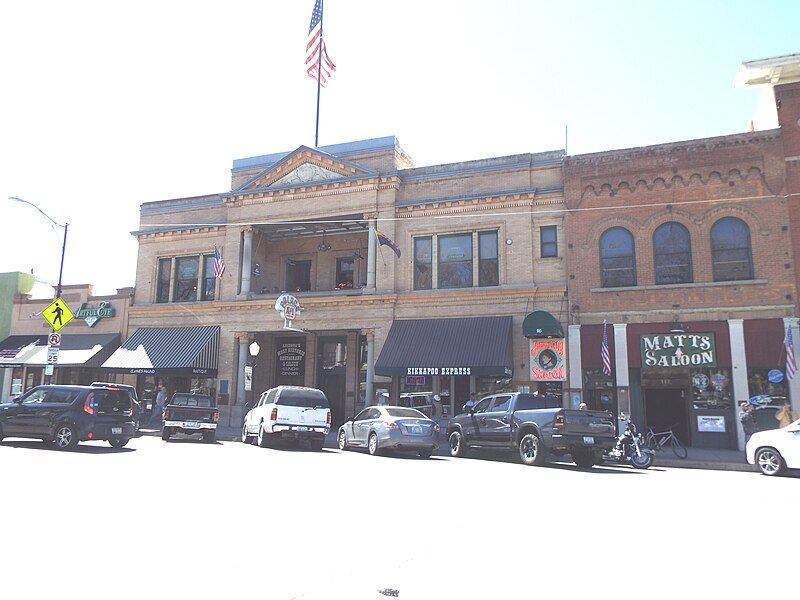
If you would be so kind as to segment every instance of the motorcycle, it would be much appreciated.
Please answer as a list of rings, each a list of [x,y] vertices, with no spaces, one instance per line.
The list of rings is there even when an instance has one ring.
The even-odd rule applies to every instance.
[[[634,468],[641,469],[647,469],[652,465],[654,457],[654,453],[652,449],[646,446],[643,442],[641,434],[637,430],[635,425],[628,419],[625,431],[618,437],[614,448],[603,453],[602,458],[603,462],[613,462],[621,464],[631,464]],[[625,415],[620,415],[623,420]]]

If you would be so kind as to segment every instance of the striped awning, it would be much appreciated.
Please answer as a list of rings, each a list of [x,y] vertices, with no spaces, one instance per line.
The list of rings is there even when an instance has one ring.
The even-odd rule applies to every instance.
[[[216,377],[220,328],[216,326],[195,327],[138,328],[124,344],[101,366],[106,369],[133,374],[143,374]]]

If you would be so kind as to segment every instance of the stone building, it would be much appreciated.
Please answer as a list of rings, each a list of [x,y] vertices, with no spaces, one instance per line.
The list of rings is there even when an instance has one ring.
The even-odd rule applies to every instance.
[[[246,400],[279,383],[321,387],[331,402],[334,425],[364,405],[366,399],[404,403],[412,393],[429,399],[438,394],[433,410],[437,416],[449,416],[475,392],[530,385],[530,343],[523,332],[523,320],[533,338],[546,321],[557,338],[566,318],[565,253],[561,151],[525,154],[416,168],[393,136],[313,149],[303,146],[293,151],[233,161],[231,191],[204,196],[147,202],[141,208],[135,298],[130,314],[130,339],[104,366],[139,377],[140,386],[162,382],[171,390],[203,389],[216,394],[225,418],[236,423]],[[297,298],[302,308],[288,328],[275,306],[284,291]],[[215,246],[226,266],[222,277],[214,277]],[[245,365],[253,363],[252,391],[246,391]],[[563,393],[557,376],[545,386],[552,392]]]

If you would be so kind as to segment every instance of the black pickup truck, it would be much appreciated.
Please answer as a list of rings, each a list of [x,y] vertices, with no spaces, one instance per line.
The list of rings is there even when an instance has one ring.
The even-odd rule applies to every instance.
[[[167,442],[175,433],[193,434],[202,433],[203,441],[209,443],[215,442],[217,424],[219,419],[219,410],[214,405],[214,401],[211,396],[186,393],[175,393],[168,404],[164,409],[162,431],[162,439]]]
[[[488,448],[515,450],[519,452],[520,460],[527,465],[543,465],[548,453],[558,456],[569,454],[578,467],[587,468],[599,463],[603,451],[612,448],[615,441],[615,430],[612,414],[605,411],[587,411],[562,409],[559,397],[525,393],[500,393],[481,399],[472,409],[451,419],[446,427],[451,456],[461,457],[471,448]]]

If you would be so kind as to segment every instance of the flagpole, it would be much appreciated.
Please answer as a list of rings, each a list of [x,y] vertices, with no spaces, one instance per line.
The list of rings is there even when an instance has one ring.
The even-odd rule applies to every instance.
[[[321,60],[323,45],[323,26],[324,4],[324,0],[321,0],[320,5],[320,34],[318,54],[318,65],[317,78],[318,82],[317,91],[316,114],[315,141],[315,147],[319,147],[318,139],[319,127],[320,96],[321,94]]]

